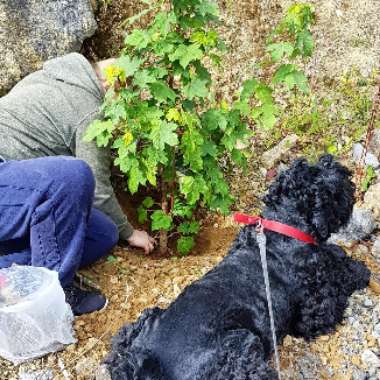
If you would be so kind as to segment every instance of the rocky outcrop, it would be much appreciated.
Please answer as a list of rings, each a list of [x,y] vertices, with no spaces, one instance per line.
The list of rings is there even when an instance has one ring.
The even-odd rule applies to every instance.
[[[96,22],[94,17],[90,0],[0,0],[0,95],[8,90],[18,81],[27,74],[40,68],[45,60],[71,52],[79,50],[84,39],[92,36],[96,29]]]

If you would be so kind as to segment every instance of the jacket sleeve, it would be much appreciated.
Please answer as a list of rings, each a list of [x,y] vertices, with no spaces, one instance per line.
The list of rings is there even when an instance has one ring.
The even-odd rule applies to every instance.
[[[113,189],[110,178],[111,174],[111,157],[110,150],[106,148],[99,148],[94,141],[88,143],[83,141],[83,137],[88,124],[97,116],[93,114],[91,120],[86,120],[79,125],[76,132],[75,152],[75,156],[83,160],[88,163],[92,170],[96,181],[95,199],[94,206],[106,214],[114,221],[118,228],[120,237],[122,240],[126,240],[131,236],[133,229],[126,216],[122,210],[118,202]]]

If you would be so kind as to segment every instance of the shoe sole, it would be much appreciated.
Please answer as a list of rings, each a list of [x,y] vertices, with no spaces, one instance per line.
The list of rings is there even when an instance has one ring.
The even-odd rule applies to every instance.
[[[109,302],[107,298],[106,297],[106,301],[104,306],[99,310],[97,311],[100,313],[104,312],[104,311],[107,307]]]

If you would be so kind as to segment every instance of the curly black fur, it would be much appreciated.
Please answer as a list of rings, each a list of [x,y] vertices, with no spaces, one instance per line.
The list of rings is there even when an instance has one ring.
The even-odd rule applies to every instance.
[[[254,226],[247,226],[241,230],[226,258],[203,278],[189,286],[167,310],[155,309],[145,311],[136,323],[125,326],[114,339],[112,351],[106,361],[114,380],[276,380],[278,374],[267,364],[273,351],[263,277]],[[304,160],[297,160],[289,170],[282,173],[271,186],[265,199],[266,207],[263,213],[264,218],[280,221],[313,235],[319,242],[318,246],[309,245],[294,239],[272,232],[267,232],[267,254],[277,335],[280,342],[288,334],[309,339],[331,332],[342,319],[348,298],[355,290],[366,287],[369,281],[369,272],[364,265],[351,259],[337,246],[325,243],[329,236],[347,223],[352,212],[354,188],[348,170],[333,160],[331,156],[323,156],[316,165],[310,165]]]

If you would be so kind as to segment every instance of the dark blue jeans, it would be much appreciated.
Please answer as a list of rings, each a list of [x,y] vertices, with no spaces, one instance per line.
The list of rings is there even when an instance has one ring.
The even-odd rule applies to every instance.
[[[57,271],[63,286],[69,285],[72,281],[78,267],[89,265],[108,253],[116,245],[118,238],[117,226],[106,215],[92,207],[95,186],[93,174],[86,162],[70,157],[48,157],[21,161],[8,161],[0,164],[0,268],[9,267],[12,263],[45,267]]]

